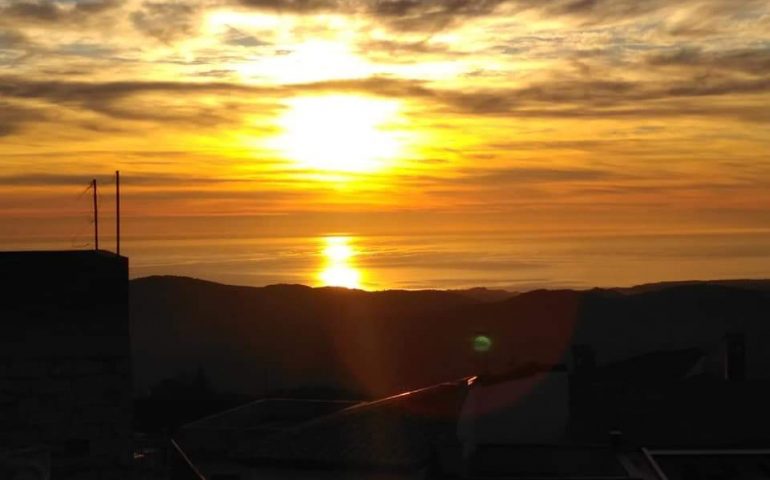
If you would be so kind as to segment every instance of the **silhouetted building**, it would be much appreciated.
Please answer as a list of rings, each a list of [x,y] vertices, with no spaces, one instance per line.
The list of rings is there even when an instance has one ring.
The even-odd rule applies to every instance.
[[[468,380],[449,382],[373,401],[356,403],[303,400],[279,400],[261,401],[182,427],[175,437],[180,449],[174,464],[174,480],[190,478],[191,464],[209,480],[221,479],[242,480],[253,478],[394,478],[414,478],[430,465],[439,462],[440,446],[446,443],[459,455],[460,450],[456,438],[457,418],[468,388]]]
[[[50,251],[46,252],[0,252],[0,320],[0,450],[40,445],[50,451],[52,478],[75,478],[102,479],[123,477],[131,459],[131,391],[128,304],[128,258],[102,251]]]
[[[458,420],[458,437],[466,452],[476,449],[479,445],[490,444],[557,444],[565,442],[570,412],[569,399],[569,377],[565,366],[543,367],[532,366],[528,368],[517,369],[505,375],[485,376],[476,377],[472,382],[462,406]]]
[[[589,361],[577,361],[571,373],[562,365],[523,364],[507,373],[464,378],[369,402],[362,402],[329,412],[322,402],[312,415],[313,402],[262,401],[185,425],[174,437],[178,478],[244,480],[254,478],[330,478],[596,479],[636,479],[651,480],[719,478],[765,478],[770,471],[767,451],[755,449],[770,442],[770,419],[766,413],[770,400],[770,381],[725,381],[717,368],[710,371],[703,366],[707,353],[697,348],[653,352],[606,364],[596,364],[590,346],[573,349],[573,355],[583,355]],[[307,415],[288,415],[294,409]]]
[[[625,441],[635,445],[662,448],[686,447],[693,448],[754,447],[770,443],[770,418],[767,408],[770,403],[770,382],[762,379],[735,381],[740,375],[723,377],[718,370],[709,371],[705,366],[706,352],[699,348],[654,352],[599,366],[590,374],[573,374],[570,381],[571,406],[570,421],[570,438],[577,442],[601,442],[612,429],[622,431]],[[724,363],[719,370],[728,372],[743,364],[744,349],[740,340],[732,350],[728,339],[726,350],[732,354],[723,356]]]

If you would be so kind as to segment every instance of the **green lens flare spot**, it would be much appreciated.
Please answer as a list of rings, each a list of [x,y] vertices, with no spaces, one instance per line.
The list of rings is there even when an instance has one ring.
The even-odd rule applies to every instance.
[[[476,335],[473,340],[473,348],[476,352],[481,353],[485,353],[489,351],[492,347],[492,339],[485,335]]]

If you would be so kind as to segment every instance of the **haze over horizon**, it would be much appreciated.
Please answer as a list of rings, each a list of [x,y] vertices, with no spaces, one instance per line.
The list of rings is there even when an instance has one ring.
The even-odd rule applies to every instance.
[[[132,258],[132,276],[174,273],[251,286],[283,282],[368,288],[456,288],[483,286],[503,288],[621,286],[668,280],[766,277],[770,263],[770,6],[765,0],[744,0],[739,6],[719,0],[593,0],[207,0],[196,2],[161,0],[0,0],[0,249],[89,247],[88,197],[79,196],[94,175],[100,180],[104,247],[111,248],[111,172],[120,169],[124,176],[124,253]]]

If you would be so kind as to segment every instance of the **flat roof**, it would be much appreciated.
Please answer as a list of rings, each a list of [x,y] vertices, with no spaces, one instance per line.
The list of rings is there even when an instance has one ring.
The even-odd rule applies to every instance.
[[[125,257],[114,252],[107,250],[100,249],[98,250],[76,250],[30,250],[8,251],[0,251],[0,257],[12,257],[16,256],[20,257],[27,256],[85,256],[96,255],[114,257]]]

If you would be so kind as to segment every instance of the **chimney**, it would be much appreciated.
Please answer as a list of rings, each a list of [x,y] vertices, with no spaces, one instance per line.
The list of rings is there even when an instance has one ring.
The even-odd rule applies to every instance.
[[[742,381],[746,379],[746,361],[745,334],[742,332],[732,332],[725,335],[724,340],[723,361],[724,377],[726,381]]]
[[[572,348],[573,361],[574,365],[574,373],[578,374],[591,373],[596,367],[596,357],[595,350],[589,345],[574,345]]]

